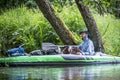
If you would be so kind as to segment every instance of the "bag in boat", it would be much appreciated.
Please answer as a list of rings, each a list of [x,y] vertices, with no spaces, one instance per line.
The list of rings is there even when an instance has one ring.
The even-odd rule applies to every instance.
[[[51,49],[47,50],[35,50],[31,52],[30,51],[30,55],[53,55],[60,54],[54,49]]]
[[[19,48],[13,48],[7,51],[6,52],[8,56],[25,56],[26,55],[23,47],[21,46],[17,47]]]

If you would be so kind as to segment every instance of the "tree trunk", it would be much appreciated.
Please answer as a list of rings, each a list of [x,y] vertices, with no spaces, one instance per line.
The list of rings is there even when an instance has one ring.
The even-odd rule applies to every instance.
[[[91,13],[92,12],[90,12],[88,7],[84,5],[83,4],[80,0],[75,0],[75,1],[82,16],[87,28],[90,33],[91,37],[92,35],[92,40],[94,44],[95,48],[95,51],[99,51],[104,52],[104,50],[101,36],[96,24],[96,23]]]
[[[43,14],[47,19],[50,23],[60,38],[64,44],[69,45],[76,44],[77,41],[76,40],[71,32],[67,27],[63,21],[59,18],[54,9],[51,5],[49,1],[50,0],[35,0],[39,8]]]

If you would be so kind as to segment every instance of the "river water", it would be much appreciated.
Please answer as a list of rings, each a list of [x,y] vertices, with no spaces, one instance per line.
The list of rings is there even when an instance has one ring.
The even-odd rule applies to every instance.
[[[113,64],[115,65],[111,64],[113,65],[94,65],[84,66],[80,66],[64,67],[43,66],[41,67],[42,66],[32,67],[0,67],[0,80],[120,80],[120,64]]]

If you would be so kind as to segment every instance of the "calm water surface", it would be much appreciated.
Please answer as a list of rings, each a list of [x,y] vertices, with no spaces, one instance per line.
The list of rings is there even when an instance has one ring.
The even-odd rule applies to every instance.
[[[117,65],[98,65],[86,66],[82,66],[66,67],[46,67],[48,66],[44,67],[0,67],[0,80],[120,80],[120,64],[115,64]]]

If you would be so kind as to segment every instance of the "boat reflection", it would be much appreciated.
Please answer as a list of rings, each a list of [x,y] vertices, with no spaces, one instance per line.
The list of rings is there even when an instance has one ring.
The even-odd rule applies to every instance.
[[[117,65],[94,65],[88,66],[76,67],[78,66],[70,67],[47,67],[49,66],[43,67],[0,67],[0,80],[119,80],[120,78],[120,72],[119,74],[120,69],[119,65],[115,64]]]

